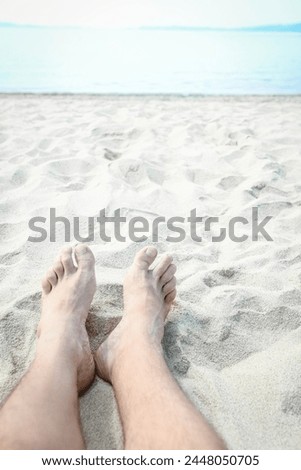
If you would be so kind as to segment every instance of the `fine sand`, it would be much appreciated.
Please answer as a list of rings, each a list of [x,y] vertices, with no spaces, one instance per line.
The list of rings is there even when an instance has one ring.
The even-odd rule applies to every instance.
[[[167,324],[164,346],[170,368],[191,399],[220,433],[230,448],[251,449],[301,449],[301,137],[301,97],[222,98],[55,96],[2,96],[0,100],[1,215],[0,290],[1,302],[0,325],[0,399],[4,398],[16,384],[33,358],[40,307],[40,280],[63,244],[63,229],[58,229],[56,242],[31,243],[27,238],[34,234],[28,227],[29,219],[36,216],[49,218],[49,208],[56,208],[57,215],[68,217],[80,216],[83,237],[87,230],[87,216],[95,217],[104,207],[110,215],[119,207],[127,217],[143,215],[151,220],[156,216],[188,216],[190,210],[196,208],[200,217],[219,216],[223,227],[233,216],[251,217],[251,207],[259,207],[260,219],[268,215],[274,216],[266,227],[273,239],[236,243],[227,238],[222,242],[213,244],[208,231],[201,242],[192,241],[189,236],[180,243],[167,242],[164,226],[156,244],[160,252],[171,252],[178,267],[178,299]],[[93,347],[97,346],[114,326],[122,313],[122,278],[136,251],[147,242],[135,243],[131,241],[106,243],[99,238],[95,226],[95,240],[89,243],[96,257],[97,289],[88,325]],[[116,449],[122,446],[121,428],[112,387],[97,378],[92,387],[81,400],[81,412],[85,436],[89,449]],[[250,226],[240,227],[250,235]]]

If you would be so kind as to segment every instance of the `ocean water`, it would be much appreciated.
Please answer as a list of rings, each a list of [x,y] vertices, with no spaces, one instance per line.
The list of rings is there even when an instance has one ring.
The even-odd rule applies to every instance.
[[[50,92],[138,94],[142,93],[211,94],[294,94],[301,93],[301,33],[255,32],[223,32],[144,30],[106,30],[70,28],[0,27],[0,92]]]

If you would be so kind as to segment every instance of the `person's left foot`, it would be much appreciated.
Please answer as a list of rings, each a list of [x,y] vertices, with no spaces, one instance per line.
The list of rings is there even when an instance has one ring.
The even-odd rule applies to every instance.
[[[38,329],[38,339],[37,352],[50,356],[54,354],[69,367],[74,369],[77,373],[77,384],[79,392],[83,392],[93,381],[95,374],[95,368],[85,324],[90,306],[96,289],[95,268],[95,260],[92,252],[86,245],[77,245],[74,251],[77,267],[72,261],[72,247],[64,248],[53,266],[42,280],[42,313]]]
[[[124,359],[135,348],[150,348],[162,352],[161,343],[164,331],[164,322],[176,297],[176,280],[175,275],[176,267],[172,262],[171,256],[167,255],[163,256],[154,269],[149,269],[157,256],[156,247],[150,246],[142,249],[136,254],[134,261],[126,276],[124,283],[124,314],[121,321],[104,342],[100,346],[95,354],[96,368],[99,377],[111,383],[113,382],[114,369],[117,364],[118,368]]]

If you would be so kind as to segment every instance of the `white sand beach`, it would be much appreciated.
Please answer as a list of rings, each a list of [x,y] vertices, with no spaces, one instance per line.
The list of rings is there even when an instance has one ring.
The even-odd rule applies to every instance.
[[[1,222],[0,269],[0,400],[4,399],[21,377],[34,356],[36,331],[40,312],[40,279],[52,263],[64,242],[62,223],[56,241],[30,242],[29,220],[34,217],[49,217],[49,208],[55,208],[57,216],[81,218],[83,235],[87,229],[87,217],[95,217],[103,207],[110,214],[119,207],[127,217],[187,216],[194,207],[202,217],[220,217],[221,227],[232,217],[241,216],[250,219],[252,207],[258,207],[260,219],[269,215],[273,217],[266,227],[273,240],[234,242],[227,238],[219,243],[213,243],[208,232],[200,243],[188,237],[180,243],[167,242],[163,227],[156,245],[160,253],[171,252],[178,267],[178,298],[167,322],[164,344],[168,364],[182,387],[197,407],[215,427],[231,449],[301,449],[301,97],[139,97],[0,95]],[[136,252],[150,240],[141,243],[112,241],[108,244],[100,239],[95,228],[95,240],[89,242],[96,259],[97,287],[88,325],[92,346],[96,347],[117,323],[122,313],[122,279]],[[122,449],[122,432],[112,387],[98,378],[81,400],[81,412],[86,442],[90,449]],[[250,234],[250,226],[241,226],[241,231]]]

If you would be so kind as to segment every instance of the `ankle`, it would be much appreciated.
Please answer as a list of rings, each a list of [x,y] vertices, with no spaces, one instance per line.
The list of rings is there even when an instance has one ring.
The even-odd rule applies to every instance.
[[[72,328],[61,328],[56,331],[42,330],[37,340],[36,347],[36,359],[49,358],[49,360],[53,360],[56,358],[61,361],[63,360],[70,365],[76,364],[80,351],[80,342],[78,336],[78,330],[77,332]]]
[[[131,343],[133,347],[133,343],[134,344],[148,345],[156,347],[160,347],[164,332],[164,323],[160,317],[154,316],[151,318],[144,317],[143,315],[138,315],[134,317],[134,319],[132,315],[125,315],[119,325],[120,329],[120,333],[122,333],[122,338],[126,343],[127,338]]]
[[[110,375],[112,383],[119,378],[120,374],[124,374],[124,371],[130,369],[134,371],[138,365],[147,361],[150,357],[157,356],[163,357],[163,351],[161,342],[156,340],[150,335],[138,330],[133,329],[133,331],[125,337],[119,341],[115,348],[115,351],[112,351],[112,357],[110,365]]]
[[[144,337],[140,336],[136,341],[132,339],[126,343],[122,344],[112,363],[111,372],[111,380],[113,384],[119,382],[125,376],[133,376],[133,374],[139,375],[143,368],[144,371],[148,364],[164,360],[164,354],[161,342],[155,342],[149,337]]]
[[[105,341],[100,346],[95,355],[95,359],[98,375],[109,382],[113,383],[115,378],[119,376],[120,372],[123,373],[124,369],[130,365],[145,359],[154,354],[163,358],[163,351],[160,339],[149,334],[145,329],[141,328],[137,324],[125,325],[125,318],[122,321]]]

